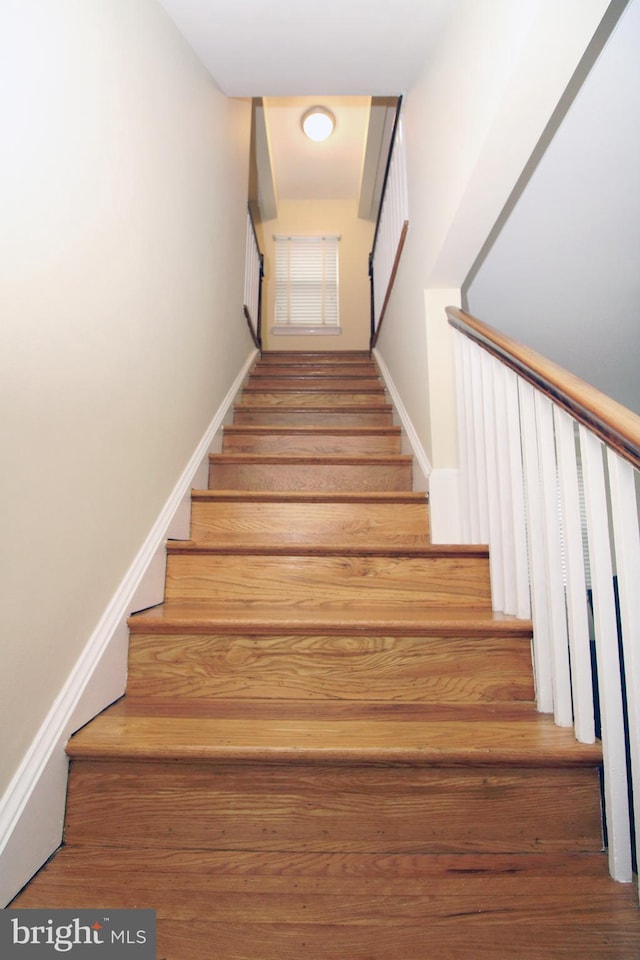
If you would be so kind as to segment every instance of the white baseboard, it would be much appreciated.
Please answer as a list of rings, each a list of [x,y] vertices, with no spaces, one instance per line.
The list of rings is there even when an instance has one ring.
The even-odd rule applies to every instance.
[[[216,438],[255,357],[254,351],[237,377],[182,474],[144,543],[105,611],[0,802],[0,905],[6,906],[61,843],[67,780],[65,745],[69,736],[124,693],[126,682],[128,641],[127,619],[131,612],[162,602],[164,586],[165,543],[168,538],[186,539],[189,534],[191,488],[207,486],[208,454],[216,447]]]
[[[432,468],[425,450],[413,425],[396,386],[387,367],[378,350],[373,350],[374,355],[392,402],[393,407],[402,426],[409,449],[414,458],[414,465],[418,470],[414,469],[414,489],[421,491],[429,490],[429,479],[432,472]]]
[[[435,544],[453,544],[461,542],[460,504],[459,483],[459,470],[455,468],[434,468],[429,479],[429,499],[431,542]]]

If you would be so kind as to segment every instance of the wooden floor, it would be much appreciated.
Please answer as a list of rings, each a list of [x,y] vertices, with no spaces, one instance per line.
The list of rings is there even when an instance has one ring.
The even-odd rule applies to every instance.
[[[219,454],[211,456],[209,490],[193,493],[191,541],[169,544],[165,604],[131,617],[128,693],[69,741],[70,775],[63,846],[17,898],[11,907],[153,908],[158,912],[158,960],[629,960],[640,959],[640,919],[636,885],[616,885],[609,877],[602,836],[599,745],[584,746],[535,710],[530,652],[531,624],[492,614],[487,549],[430,545],[426,496],[412,491],[412,469],[375,366],[366,354],[271,354],[265,355],[252,371]]]

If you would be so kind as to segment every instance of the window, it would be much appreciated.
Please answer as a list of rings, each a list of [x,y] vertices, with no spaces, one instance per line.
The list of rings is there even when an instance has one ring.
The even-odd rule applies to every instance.
[[[338,236],[276,236],[276,247],[274,326],[272,332],[276,334],[340,334],[338,307]]]

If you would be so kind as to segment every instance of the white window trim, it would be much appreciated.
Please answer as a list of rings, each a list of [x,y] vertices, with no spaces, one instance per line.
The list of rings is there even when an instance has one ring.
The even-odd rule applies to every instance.
[[[272,334],[280,336],[295,335],[338,335],[342,333],[339,320],[339,278],[338,235],[280,236],[273,236],[276,244],[276,269],[274,305],[274,324],[271,330]],[[321,285],[321,302],[315,301],[312,296],[307,303],[303,298],[298,301],[302,314],[306,311],[310,319],[306,322],[292,314],[291,299],[291,255],[298,256],[297,263],[300,269],[305,269],[306,244],[310,251],[315,244],[318,251],[318,263],[309,265],[311,270],[320,268],[322,276],[318,281]],[[281,259],[285,254],[289,255],[285,265]],[[281,273],[285,276],[284,282]]]

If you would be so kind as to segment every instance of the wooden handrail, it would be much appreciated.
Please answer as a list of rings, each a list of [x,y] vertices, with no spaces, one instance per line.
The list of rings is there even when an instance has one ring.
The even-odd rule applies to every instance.
[[[586,426],[636,468],[640,470],[640,416],[535,351],[515,341],[469,314],[454,307],[448,307],[446,311],[449,322],[453,327],[503,362],[572,415],[577,420]]]

